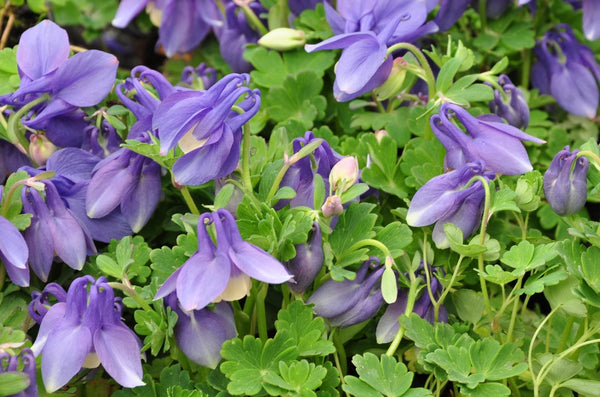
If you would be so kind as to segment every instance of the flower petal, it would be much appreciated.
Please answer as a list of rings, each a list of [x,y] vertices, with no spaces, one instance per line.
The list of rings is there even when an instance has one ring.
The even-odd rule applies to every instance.
[[[67,32],[55,23],[49,20],[45,20],[37,25],[25,31],[20,38],[16,56],[19,69],[32,80],[37,79],[56,70],[62,64],[67,60],[70,50],[69,40]]]
[[[136,335],[122,323],[118,322],[113,324],[105,324],[93,334],[93,345],[102,365],[109,375],[122,386],[130,388],[146,384],[142,380],[143,374],[140,355],[140,343]]]

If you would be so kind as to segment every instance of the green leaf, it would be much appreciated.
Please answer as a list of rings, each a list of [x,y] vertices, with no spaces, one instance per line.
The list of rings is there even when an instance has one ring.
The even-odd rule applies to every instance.
[[[572,390],[582,395],[593,397],[600,396],[600,381],[596,380],[585,379],[577,378],[572,378],[563,383],[561,386]]]
[[[291,362],[289,365],[284,362],[279,362],[279,375],[273,372],[268,372],[265,376],[264,380],[268,383],[276,386],[281,389],[288,391],[290,396],[316,396],[313,390],[317,389],[321,384],[327,373],[327,369],[321,366],[317,366],[313,363],[309,363],[305,360]]]
[[[484,382],[485,378],[485,375],[481,373],[471,373],[471,362],[469,356],[469,351],[464,347],[459,347],[451,345],[453,346],[448,346],[446,350],[439,349],[426,355],[427,361],[434,363],[446,371],[449,380],[454,381],[467,386],[467,387],[472,389],[478,384]]]
[[[460,289],[451,294],[452,301],[461,320],[469,322],[476,325],[482,317],[485,304],[481,293],[468,289]]]
[[[568,277],[568,273],[563,269],[557,266],[544,272],[535,274],[529,277],[526,281],[523,288],[514,292],[518,294],[524,293],[528,295],[532,295],[536,293],[541,293],[548,286],[556,285],[557,284]],[[559,270],[550,271],[557,268]]]
[[[522,275],[527,271],[535,269],[544,265],[558,255],[554,243],[552,243],[539,245],[535,246],[528,241],[524,240],[517,245],[512,246],[509,251],[505,252],[501,258],[501,262],[515,269],[512,273],[518,276]]]
[[[376,240],[384,244],[390,252],[393,258],[395,258],[403,254],[404,252],[403,248],[406,248],[413,240],[412,231],[408,225],[396,221],[388,224],[382,228],[376,228]],[[382,256],[385,254],[377,249],[374,249],[374,256]]]
[[[391,267],[386,266],[382,275],[381,282],[381,290],[384,301],[388,304],[395,303],[397,298],[398,292],[398,286],[395,273]]]
[[[462,243],[463,239],[463,234],[462,230],[453,224],[447,223],[443,225],[444,232],[449,242],[450,248],[461,255],[471,257],[475,257],[487,251],[486,247],[477,243],[471,243],[466,245]]]
[[[321,317],[314,317],[312,309],[308,306],[304,305],[301,301],[294,301],[284,310],[280,310],[277,315],[278,319],[275,323],[275,327],[278,332],[287,332],[289,336],[295,341],[298,349],[299,357],[318,356],[325,356],[334,352],[335,350],[333,343],[324,336],[326,332],[324,321]]]
[[[26,373],[13,371],[9,371],[0,373],[0,396],[10,396],[15,395],[26,389],[30,383],[30,378]]]
[[[402,172],[406,175],[405,184],[410,187],[419,188],[432,178],[443,173],[443,161],[446,151],[438,140],[427,140],[423,138],[413,138],[406,146],[403,152],[400,164]]]
[[[505,285],[513,281],[519,277],[511,272],[503,270],[501,266],[497,265],[486,265],[485,268],[485,272],[481,273],[485,280],[499,285]],[[474,269],[479,272],[478,269]]]
[[[467,387],[460,387],[460,392],[466,396],[475,397],[488,397],[493,396],[495,397],[508,396],[511,394],[511,390],[503,384],[496,382],[487,382],[478,384],[475,388],[471,389]]]
[[[437,77],[436,84],[436,90],[443,93],[449,88],[452,82],[462,63],[462,60],[458,58],[451,58],[442,66]]]
[[[379,142],[374,134],[368,134],[361,137],[361,141],[367,145],[369,151],[370,161],[369,166],[362,169],[361,174],[361,179],[369,185],[402,198],[407,196],[406,188],[403,181],[403,176],[400,168],[396,143],[390,136],[383,136]]]
[[[503,380],[520,374],[528,368],[527,364],[523,362],[524,356],[523,352],[513,344],[501,344],[493,339],[487,338],[475,341],[471,346],[469,352],[469,357],[475,373],[483,374],[486,380]]]
[[[492,202],[490,206],[490,212],[493,214],[502,211],[510,211],[521,212],[515,201],[516,196],[515,192],[507,188],[503,188],[493,193],[492,198]]]
[[[593,246],[584,251],[581,255],[581,262],[580,267],[583,278],[589,286],[597,292],[600,292],[600,266],[597,265],[600,263],[600,248]]]
[[[98,255],[96,258],[96,264],[99,270],[103,273],[114,278],[121,279],[123,275],[123,270],[112,258],[107,255]]]

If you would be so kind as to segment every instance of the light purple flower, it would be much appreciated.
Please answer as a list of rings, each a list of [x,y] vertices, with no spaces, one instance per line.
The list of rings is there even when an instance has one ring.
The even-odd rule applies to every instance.
[[[29,250],[26,242],[21,233],[14,224],[2,216],[0,216],[0,229],[2,232],[0,236],[0,265],[4,267],[11,281],[18,286],[25,287],[29,286],[29,282],[30,278],[28,264]],[[2,202],[3,186],[0,186],[0,202]]]
[[[171,293],[165,298],[165,302],[178,316],[177,322],[174,328],[174,333],[178,346],[189,359],[198,364],[210,368],[215,369],[221,359],[220,351],[224,342],[237,336],[233,312],[230,302],[219,302],[212,308],[206,307],[198,310],[184,311],[178,303],[176,293]]]
[[[36,355],[42,354],[42,377],[47,391],[51,393],[65,385],[87,363],[101,364],[109,375],[123,387],[136,387],[144,384],[140,355],[141,344],[137,336],[121,321],[121,306],[116,302],[113,291],[103,276],[95,280],[88,275],[74,280],[70,285],[65,302],[58,302],[51,307],[42,319],[39,332],[32,349]]]
[[[463,238],[468,237],[478,226],[481,219],[485,194],[481,181],[474,182],[469,187],[465,187],[472,177],[478,175],[483,177],[487,180],[491,180],[495,177],[494,172],[485,172],[485,164],[481,161],[476,161],[464,165],[460,168],[435,177],[430,180],[416,192],[410,203],[406,218],[407,225],[419,227],[436,224],[433,231],[432,238],[438,248],[446,248],[450,246],[443,229],[443,224],[452,223],[463,231]]]
[[[293,280],[289,281],[288,284],[291,290],[297,293],[302,293],[311,285],[323,267],[324,263],[324,255],[322,245],[322,236],[321,229],[318,222],[313,222],[312,233],[307,242],[295,245],[296,256],[286,263],[287,268],[293,276]]]
[[[279,261],[263,250],[243,240],[232,215],[226,210],[220,209],[213,213],[206,213],[200,216],[198,223],[198,250],[178,269],[167,279],[156,294],[155,299],[161,299],[175,290],[183,310],[200,310],[212,302],[237,300],[247,295],[251,286],[251,278],[268,283],[279,284],[288,281],[291,277]],[[216,245],[211,239],[207,229],[212,223],[216,232]]]
[[[490,111],[503,118],[511,125],[518,128],[525,128],[528,126],[530,114],[528,104],[522,91],[514,85],[506,75],[499,75],[498,82],[503,90],[503,94],[498,90],[494,90],[494,100],[490,101],[489,104]]]
[[[494,120],[486,116],[474,117],[461,107],[450,103],[443,103],[439,113],[430,117],[430,124],[434,133],[446,149],[445,165],[446,169],[456,169],[467,163],[483,160],[490,171],[502,174],[513,175],[518,175],[533,170],[527,152],[521,141],[530,141],[538,143],[545,143],[545,141],[527,134],[515,127],[502,123],[498,117]],[[454,116],[465,127],[466,134],[449,119]]]
[[[587,174],[589,166],[589,160],[582,156],[578,157],[579,150],[573,150],[572,153],[567,145],[563,150],[559,151],[554,157],[548,169],[544,175],[544,191],[546,199],[554,211],[560,215],[571,215],[580,211],[585,205],[587,198]]]

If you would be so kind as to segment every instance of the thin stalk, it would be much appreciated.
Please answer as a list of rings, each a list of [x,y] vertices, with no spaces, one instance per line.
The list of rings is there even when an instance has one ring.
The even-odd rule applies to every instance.
[[[196,215],[200,215],[200,212],[193,199],[187,187],[188,186],[183,186],[179,189],[188,207],[192,213]]]
[[[425,56],[420,49],[412,44],[408,43],[397,43],[388,48],[387,53],[388,56],[392,54],[395,51],[401,49],[405,49],[411,52],[418,60],[424,73],[425,80],[428,86],[429,100],[435,98],[436,92],[435,77],[431,68]]]
[[[544,318],[537,328],[533,335],[529,345],[528,352],[528,364],[532,379],[535,381],[536,377],[534,373],[533,360],[533,350],[535,342],[544,325],[547,323],[561,306],[562,305],[558,305],[553,309],[552,309],[548,315]]]
[[[255,306],[256,310],[257,320],[257,324],[259,337],[263,343],[267,342],[268,336],[265,305],[265,301],[268,290],[269,284],[263,283],[258,292]]]
[[[127,286],[122,283],[118,282],[109,282],[108,284],[111,288],[123,291],[129,296],[133,298],[144,310],[149,311],[154,311],[146,301],[131,287]]]
[[[566,323],[557,348],[557,351],[562,351],[566,345],[574,323],[575,319],[572,315],[567,318],[567,323]]]
[[[261,35],[265,36],[268,32],[268,30],[262,22],[257,16],[251,8],[246,4],[240,4],[238,3],[244,14],[250,26],[251,26],[257,29]]]
[[[17,124],[26,113],[30,111],[33,107],[41,103],[50,99],[49,94],[45,94],[40,97],[32,101],[25,105],[17,111],[9,116],[7,128],[7,135],[11,143],[20,145],[26,150],[28,149],[29,143],[23,134],[17,134]]]
[[[463,260],[464,256],[461,255],[458,261],[453,273],[448,287],[443,290],[440,296],[438,301],[434,305],[434,318],[437,323],[439,315],[439,310],[449,292],[451,291],[453,285],[456,278],[460,274],[459,270]]]
[[[386,257],[392,257],[391,253],[385,244],[384,244],[379,241],[372,239],[367,239],[359,241],[351,246],[348,250],[348,252],[354,251],[366,246],[372,246],[377,248],[383,252]]]
[[[250,173],[250,154],[251,146],[250,148],[251,133],[250,128],[247,122],[243,127],[242,155],[242,165],[241,170],[242,180],[244,187],[244,191],[248,193],[252,193],[252,183]]]
[[[512,340],[513,333],[517,315],[518,310],[518,306],[520,302],[518,295],[514,297],[513,309],[512,309],[510,322],[507,334],[506,343],[510,343]],[[521,288],[522,278],[523,277],[520,277],[517,282],[515,286],[515,291]]]
[[[9,12],[7,23],[3,31],[2,35],[0,39],[0,50],[4,49],[13,26],[15,18],[15,16],[13,12]]]
[[[407,298],[406,306],[404,314],[409,315],[413,310],[416,299],[417,293],[418,281],[415,276],[413,272],[408,273],[410,280],[410,286]],[[385,354],[388,356],[393,356],[395,353],[403,337],[405,330],[404,326],[400,325],[400,327],[389,347]]]

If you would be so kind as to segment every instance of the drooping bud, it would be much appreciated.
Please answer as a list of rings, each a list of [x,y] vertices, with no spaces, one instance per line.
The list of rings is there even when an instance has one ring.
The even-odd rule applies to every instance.
[[[384,83],[380,86],[375,89],[374,92],[378,100],[381,101],[386,100],[398,94],[402,88],[407,74],[407,70],[403,66],[407,64],[407,63],[402,57],[394,58],[392,69],[388,77]]]
[[[332,191],[336,192],[336,194],[340,194],[348,190],[357,181],[359,174],[359,165],[356,157],[350,156],[346,156],[335,164],[332,168],[329,177],[330,187]]]
[[[289,281],[288,284],[291,290],[297,293],[301,293],[305,291],[315,279],[323,266],[324,260],[324,256],[322,246],[322,234],[318,222],[314,222],[312,234],[307,242],[295,246],[296,252],[296,256],[286,264],[289,271],[293,276],[293,280]]]
[[[40,166],[45,165],[47,161],[51,154],[55,152],[57,148],[45,135],[41,134],[32,134],[30,137],[29,156]]]
[[[530,113],[527,101],[522,91],[514,85],[506,75],[500,75],[497,82],[503,87],[504,95],[498,90],[494,90],[494,100],[489,102],[490,111],[503,118],[511,125],[520,128],[525,128],[528,126]]]
[[[589,162],[587,158],[577,156],[579,150],[575,150],[571,152],[569,146],[565,146],[565,148],[556,154],[544,176],[544,191],[546,199],[554,211],[560,215],[571,215],[576,213],[582,209],[587,199],[587,173],[589,166]]]
[[[323,215],[328,218],[333,216],[343,214],[343,208],[342,203],[340,197],[336,195],[328,197],[325,202],[321,208]]]
[[[258,40],[258,44],[267,48],[279,51],[286,51],[301,47],[306,43],[304,31],[287,28],[278,28],[273,30],[272,30]]]

